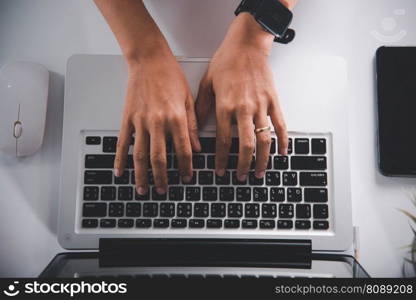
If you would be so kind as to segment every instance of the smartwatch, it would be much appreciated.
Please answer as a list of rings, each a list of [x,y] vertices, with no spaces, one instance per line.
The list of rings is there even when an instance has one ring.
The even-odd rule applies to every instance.
[[[274,41],[284,44],[290,43],[295,38],[295,32],[293,29],[289,29],[293,16],[292,12],[278,0],[242,0],[235,12],[235,16],[243,12],[247,12],[251,14],[264,30],[274,35],[275,37]]]

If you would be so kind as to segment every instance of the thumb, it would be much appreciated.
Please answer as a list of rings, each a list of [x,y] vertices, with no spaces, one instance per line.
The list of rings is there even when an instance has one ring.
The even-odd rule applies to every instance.
[[[195,106],[195,109],[198,122],[199,128],[202,128],[206,123],[208,116],[215,104],[215,97],[212,88],[212,84],[205,78],[201,80]]]

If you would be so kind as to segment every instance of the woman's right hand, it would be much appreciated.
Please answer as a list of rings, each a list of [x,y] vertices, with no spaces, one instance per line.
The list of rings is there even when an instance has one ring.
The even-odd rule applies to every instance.
[[[157,194],[165,194],[168,190],[166,141],[170,134],[174,145],[180,174],[184,183],[192,179],[193,170],[192,165],[192,150],[199,152],[201,148],[198,137],[197,124],[194,109],[194,101],[185,77],[174,56],[170,53],[156,54],[128,63],[128,83],[121,128],[118,139],[117,148],[114,166],[116,176],[122,176],[126,163],[126,159],[133,132],[135,133],[135,140],[133,149],[136,189],[138,194],[145,195],[148,191],[148,171],[150,159]]]

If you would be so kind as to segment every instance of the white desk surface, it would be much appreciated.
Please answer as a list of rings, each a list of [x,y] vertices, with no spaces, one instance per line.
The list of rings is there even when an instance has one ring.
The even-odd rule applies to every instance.
[[[413,20],[416,12],[416,2],[412,0],[300,0],[295,15],[294,27],[298,34],[296,41],[288,46],[275,46],[271,59],[296,51],[344,56],[348,63],[350,80],[349,85],[350,124],[353,223],[360,228],[361,263],[372,276],[401,276],[403,261],[407,251],[401,248],[410,243],[412,236],[408,220],[397,208],[412,210],[410,195],[415,192],[416,179],[382,177],[377,170],[376,157],[376,131],[374,81],[374,54],[377,47],[387,43],[401,45],[416,44]],[[64,77],[67,58],[75,53],[106,54],[119,54],[120,50],[112,34],[91,0],[0,0],[0,65],[15,60],[26,60],[44,64],[51,72],[51,83],[45,140],[41,151],[34,156],[17,160],[0,154],[0,199],[2,207],[0,211],[0,276],[37,276],[56,253],[63,251],[56,240],[59,166],[60,162]],[[239,0],[153,0],[147,1],[152,12],[177,55],[209,57],[220,43]],[[399,42],[382,41],[374,37],[373,29],[388,35],[405,30],[405,35]]]

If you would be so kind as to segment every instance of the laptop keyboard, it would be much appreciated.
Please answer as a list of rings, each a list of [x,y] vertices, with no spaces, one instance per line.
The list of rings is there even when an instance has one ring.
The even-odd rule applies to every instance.
[[[132,154],[128,155],[125,173],[120,177],[115,177],[112,171],[117,142],[116,131],[113,135],[87,131],[82,137],[83,153],[79,214],[79,227],[83,230],[104,229],[156,229],[176,232],[186,229],[198,230],[232,229],[242,231],[258,230],[299,232],[310,231],[326,231],[330,229],[328,180],[330,136],[315,134],[297,134],[290,136],[288,156],[282,156],[277,154],[277,139],[273,137],[267,170],[264,179],[258,179],[254,176],[255,156],[253,156],[252,169],[245,183],[238,181],[236,174],[238,155],[238,138],[233,138],[227,171],[224,177],[215,176],[215,137],[201,137],[202,152],[193,155],[194,176],[190,183],[182,183],[178,172],[175,154],[171,143],[167,142],[168,192],[164,195],[158,195],[153,184],[153,177],[149,168],[149,179],[150,187],[147,195],[141,196],[135,192],[135,180]]]

